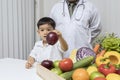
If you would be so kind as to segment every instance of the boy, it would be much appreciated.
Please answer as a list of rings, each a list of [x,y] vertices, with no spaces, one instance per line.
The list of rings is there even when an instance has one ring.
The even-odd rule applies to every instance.
[[[54,61],[55,60],[61,60],[63,58],[63,54],[66,50],[67,52],[68,46],[66,42],[63,38],[60,32],[56,30],[55,31],[55,27],[56,25],[54,20],[48,17],[44,17],[40,19],[37,24],[38,30],[38,32],[37,30],[39,36],[40,36],[42,40],[35,43],[35,45],[29,56],[25,66],[28,70],[31,66],[32,68],[32,66],[35,61],[39,62],[43,62],[42,61],[47,59],[50,60]],[[51,31],[55,32],[58,36],[58,40],[56,44],[52,45],[49,45],[46,40],[46,37],[49,32],[51,32]]]

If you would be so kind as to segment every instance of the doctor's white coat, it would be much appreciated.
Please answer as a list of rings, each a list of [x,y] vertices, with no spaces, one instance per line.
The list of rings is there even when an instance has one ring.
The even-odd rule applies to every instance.
[[[89,2],[86,0],[79,0],[78,4],[77,5],[74,10],[73,14],[70,18],[68,7],[66,2],[64,1],[66,0],[61,0],[60,2],[54,5],[51,11],[50,16],[50,17],[54,19],[56,23],[56,29],[60,31],[62,34],[62,35],[67,42],[68,44],[69,49],[68,50],[65,56],[63,57],[69,57],[69,55],[73,49],[79,49],[81,47],[87,47],[92,48],[92,47],[91,43],[98,34],[100,34],[101,30],[100,16],[95,6],[94,6]]]

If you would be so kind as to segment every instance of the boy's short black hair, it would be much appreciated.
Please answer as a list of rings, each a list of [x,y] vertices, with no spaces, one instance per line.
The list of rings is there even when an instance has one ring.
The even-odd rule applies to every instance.
[[[52,26],[54,30],[56,25],[56,24],[54,20],[52,18],[48,17],[44,17],[40,19],[37,24],[38,30],[40,26],[41,25],[48,24]]]

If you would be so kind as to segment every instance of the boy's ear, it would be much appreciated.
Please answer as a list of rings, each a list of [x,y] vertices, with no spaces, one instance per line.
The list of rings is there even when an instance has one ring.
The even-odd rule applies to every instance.
[[[37,33],[39,33],[39,30],[37,30]]]
[[[40,34],[40,32],[41,31],[37,30],[37,34]]]

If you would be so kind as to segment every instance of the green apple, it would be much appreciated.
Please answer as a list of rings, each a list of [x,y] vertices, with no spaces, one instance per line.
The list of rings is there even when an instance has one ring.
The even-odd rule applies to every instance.
[[[91,73],[90,76],[90,80],[93,80],[97,77],[105,77],[103,74],[97,71],[95,71]]]
[[[60,67],[59,66],[59,64],[60,60],[57,60],[53,62],[53,66],[56,68]]]
[[[63,71],[59,68],[54,68],[50,70],[58,75],[60,75],[62,72]]]

